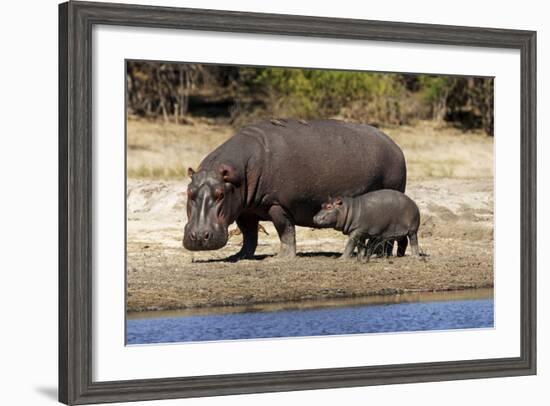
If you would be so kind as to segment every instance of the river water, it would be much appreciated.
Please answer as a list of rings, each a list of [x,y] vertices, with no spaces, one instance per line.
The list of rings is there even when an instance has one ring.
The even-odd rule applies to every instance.
[[[380,296],[356,299],[345,299],[239,307],[199,309],[181,311],[161,312],[129,313],[127,319],[127,344],[142,344],[265,338],[353,334],[478,328],[491,328],[494,324],[494,305],[492,288],[467,291],[442,293],[429,293]]]

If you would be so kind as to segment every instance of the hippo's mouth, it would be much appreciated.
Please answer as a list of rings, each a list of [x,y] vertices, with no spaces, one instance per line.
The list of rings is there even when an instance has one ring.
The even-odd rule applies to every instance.
[[[190,251],[204,251],[217,250],[222,248],[226,245],[223,243],[219,244],[215,244],[193,243],[191,244],[187,243],[184,239],[183,247]]]
[[[314,225],[318,227],[319,228],[328,228],[331,226],[330,223],[326,217],[322,215],[318,216],[318,215],[314,217],[313,220]]]
[[[184,248],[191,251],[201,251],[216,250],[222,248],[227,244],[228,238],[228,232],[215,233],[211,233],[206,236],[208,238],[205,238],[205,234],[195,233],[190,232],[186,229],[184,233],[183,244]]]

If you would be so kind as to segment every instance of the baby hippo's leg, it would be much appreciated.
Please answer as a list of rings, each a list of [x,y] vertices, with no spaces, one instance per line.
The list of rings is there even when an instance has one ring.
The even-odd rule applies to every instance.
[[[342,259],[350,259],[355,248],[357,244],[357,242],[354,236],[350,236],[346,244],[346,246],[342,255],[341,256]]]
[[[412,255],[417,257],[418,255],[419,257],[419,251],[417,234],[416,232],[412,232],[409,236],[411,247]]]
[[[359,252],[361,248],[361,245],[359,245],[361,241],[362,236],[359,232],[355,231],[350,236],[348,240],[344,251],[341,257],[343,259],[347,259],[351,258],[352,254],[356,246],[357,247]]]

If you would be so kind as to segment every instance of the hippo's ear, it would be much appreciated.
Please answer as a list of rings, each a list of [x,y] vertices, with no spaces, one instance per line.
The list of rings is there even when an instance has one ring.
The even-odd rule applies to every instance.
[[[195,170],[193,168],[189,167],[188,169],[188,173],[187,171],[189,177],[191,178],[195,173]]]
[[[340,206],[343,204],[342,198],[338,197],[336,199],[335,197],[334,203],[335,205]]]
[[[231,166],[226,164],[222,164],[219,169],[220,174],[221,174],[224,181],[225,182],[231,183],[234,185],[238,186],[240,182],[239,176],[236,172],[235,168]]]

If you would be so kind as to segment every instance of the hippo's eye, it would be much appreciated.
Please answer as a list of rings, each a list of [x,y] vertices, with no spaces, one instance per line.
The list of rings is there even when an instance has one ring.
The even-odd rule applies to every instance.
[[[326,207],[327,210],[329,210],[333,209],[333,205],[331,204],[327,204]]]
[[[223,191],[219,189],[216,189],[214,194],[214,198],[217,200],[219,200],[223,199],[224,195]]]

